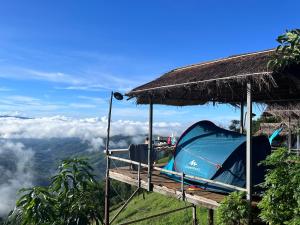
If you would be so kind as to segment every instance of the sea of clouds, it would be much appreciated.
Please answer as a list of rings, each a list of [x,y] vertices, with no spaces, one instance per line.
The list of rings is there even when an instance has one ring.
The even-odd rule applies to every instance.
[[[78,138],[89,145],[91,147],[86,151],[102,151],[105,145],[104,140],[106,136],[107,128],[107,118],[89,118],[77,119],[60,116],[46,117],[25,119],[16,117],[4,117],[0,118],[0,158],[5,159],[6,155],[10,154],[10,158],[14,159],[10,164],[9,170],[0,164],[0,174],[1,178],[0,189],[0,216],[6,215],[14,206],[17,192],[20,188],[32,186],[33,179],[31,168],[34,156],[34,152],[30,149],[25,148],[21,141],[16,141],[16,139],[32,138],[37,139],[60,138]],[[111,136],[120,135],[132,137],[133,142],[137,143],[141,143],[148,132],[148,122],[124,120],[118,120],[111,123]],[[183,128],[180,123],[173,123],[159,122],[153,124],[153,130],[155,134],[160,135],[167,136],[172,134],[178,135],[182,132]],[[110,147],[114,148],[125,145],[121,138],[119,141],[110,143]]]
[[[31,166],[32,160],[34,153],[31,149],[26,149],[22,143],[14,143],[8,140],[0,140],[0,156],[3,162],[6,158],[10,160],[5,163],[10,165],[0,165],[0,174],[1,178],[0,191],[0,216],[6,215],[13,207],[15,204],[17,193],[20,188],[32,186],[32,179],[33,181]]]
[[[32,138],[42,139],[49,138],[73,138],[71,137],[79,138],[83,141],[91,145],[90,151],[97,151],[103,149],[104,145],[104,138],[106,137],[107,129],[107,121],[106,117],[98,118],[91,118],[77,119],[59,116],[54,117],[46,117],[27,119],[22,119],[14,117],[8,117],[0,118],[0,139],[7,139]],[[145,136],[148,132],[148,122],[132,121],[126,120],[111,121],[111,136],[119,135],[136,137]],[[172,132],[175,135],[179,135],[183,129],[181,124],[176,122],[171,123],[163,122],[158,122],[153,124],[153,132],[156,134],[166,136],[171,135]],[[122,146],[123,142],[119,143],[111,143],[112,147]]]

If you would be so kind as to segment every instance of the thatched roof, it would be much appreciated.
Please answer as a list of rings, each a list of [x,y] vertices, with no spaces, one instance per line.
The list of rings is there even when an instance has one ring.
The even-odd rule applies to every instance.
[[[278,117],[283,121],[288,121],[289,119],[289,118],[293,121],[299,121],[300,119],[300,103],[288,104],[283,104],[276,103],[278,104],[272,104],[267,106],[266,110],[264,111],[263,116],[267,117],[271,116]]]
[[[252,99],[257,102],[279,101],[286,100],[300,100],[300,88],[299,71],[296,75],[290,71],[285,74],[275,74],[267,68],[267,63],[273,56],[275,52],[273,49],[264,51],[233,56],[227,58],[191,65],[173,70],[150,82],[135,88],[126,95],[132,98],[136,98],[138,104],[149,104],[150,98],[154,104],[174,105],[178,106],[202,104],[209,102],[229,103],[233,104],[246,100],[246,83],[250,81],[252,85],[253,93]]]
[[[257,131],[256,135],[260,135],[264,134],[270,136],[272,135],[275,130],[281,127],[283,128],[282,132],[280,134],[281,136],[285,136],[288,135],[288,125],[285,123],[261,123],[260,126],[259,130]]]

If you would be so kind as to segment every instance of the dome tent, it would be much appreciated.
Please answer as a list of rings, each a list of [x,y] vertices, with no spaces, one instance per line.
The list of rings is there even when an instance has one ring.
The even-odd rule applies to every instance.
[[[177,142],[173,157],[170,161],[164,168],[170,170],[207,179],[214,180],[243,188],[246,184],[246,136],[242,134],[224,129],[217,126],[213,123],[209,121],[200,121],[188,128],[182,135]],[[272,151],[267,137],[263,136],[257,136],[252,138],[253,158],[252,157],[253,186],[264,181],[265,168],[257,164],[264,159]],[[231,190],[221,187],[205,183],[201,183],[197,180],[186,180],[186,182],[199,185],[204,188],[216,191],[225,192],[230,192]]]

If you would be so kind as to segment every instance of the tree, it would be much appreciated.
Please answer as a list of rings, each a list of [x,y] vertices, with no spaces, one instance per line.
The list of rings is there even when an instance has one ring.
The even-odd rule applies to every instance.
[[[228,197],[227,195],[221,203],[217,210],[217,224],[220,225],[238,225],[247,224],[247,220],[249,213],[249,205],[248,203],[245,199],[245,193],[243,192],[232,192]]]
[[[58,174],[51,178],[52,182],[48,187],[35,187],[21,190],[22,195],[18,201],[17,201],[15,210],[10,215],[7,224],[36,225],[79,225],[98,224],[102,223],[103,203],[103,197],[102,196],[103,188],[100,183],[96,181],[95,176],[92,172],[93,168],[88,164],[87,160],[79,158],[74,158],[76,159],[64,160],[58,169]]]
[[[238,120],[231,120],[231,122],[229,126],[229,130],[237,132],[239,132],[240,126],[240,121]]]
[[[276,39],[279,44],[279,45],[276,50],[276,54],[274,58],[273,59],[269,61],[268,66],[274,70],[279,72],[284,69],[290,67],[294,65],[299,65],[300,63],[300,29],[296,29],[292,30],[287,30],[286,33],[285,33],[281,35]]]
[[[262,163],[269,168],[263,186],[266,190],[261,201],[258,206],[261,210],[260,217],[266,222],[273,225],[277,225],[284,224],[293,225],[300,224],[300,157],[295,155],[290,154],[287,149],[283,148],[279,148],[270,155],[270,156]]]

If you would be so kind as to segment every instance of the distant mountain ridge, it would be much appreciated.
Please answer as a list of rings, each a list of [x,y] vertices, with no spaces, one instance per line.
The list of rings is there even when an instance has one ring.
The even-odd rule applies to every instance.
[[[30,117],[20,116],[6,115],[5,115],[0,115],[0,118],[9,118],[24,119],[34,119]]]

